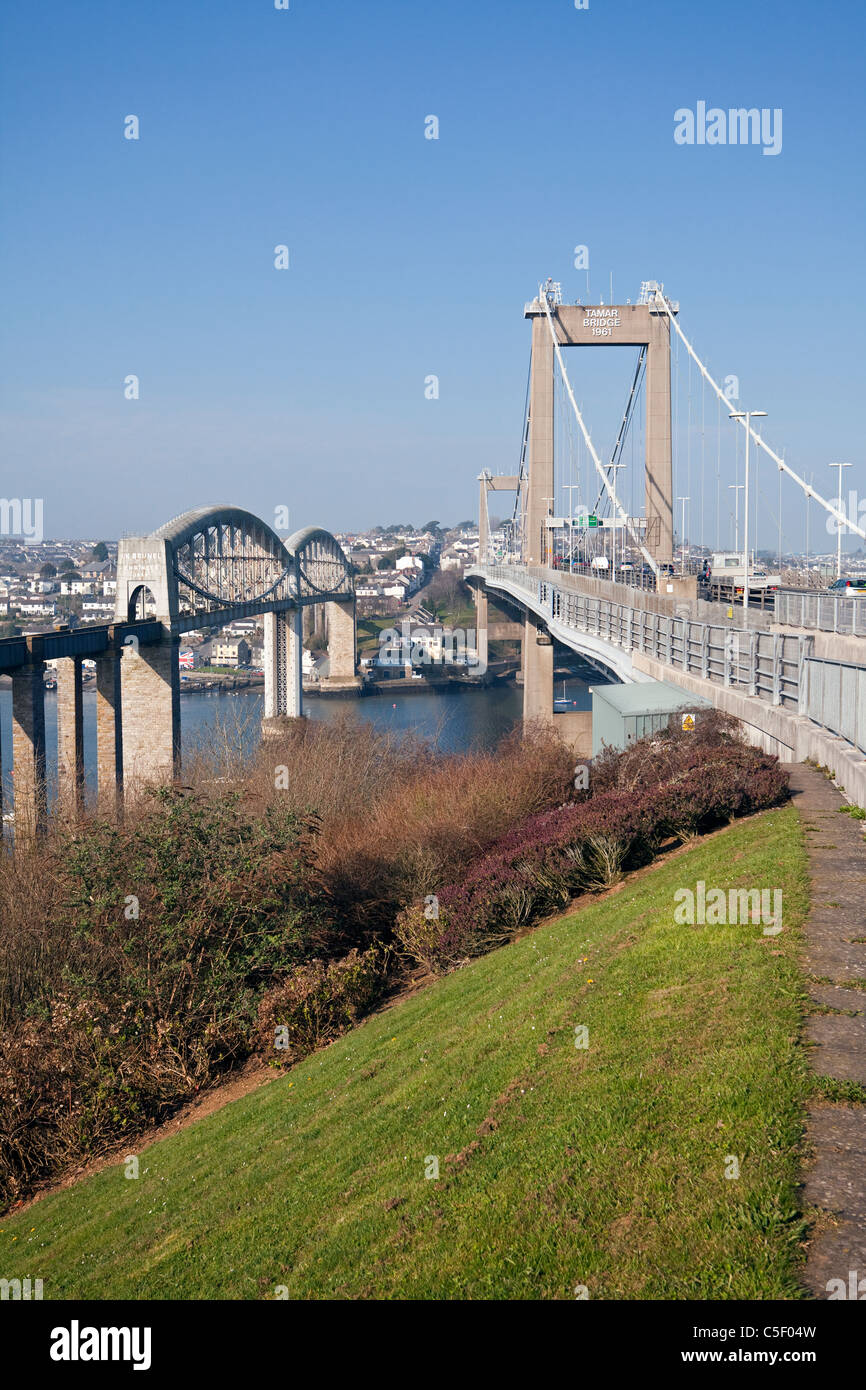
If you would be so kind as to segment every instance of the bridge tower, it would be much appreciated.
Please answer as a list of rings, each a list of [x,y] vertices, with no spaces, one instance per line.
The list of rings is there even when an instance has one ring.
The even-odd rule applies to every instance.
[[[161,641],[144,646],[132,639],[125,647],[119,665],[120,702],[122,709],[122,773],[124,786],[130,790],[140,783],[169,782],[180,772],[180,686],[178,656],[179,638],[175,629],[179,614],[177,585],[174,574],[174,554],[171,540],[156,533],[143,537],[129,537],[119,540],[115,618],[120,623],[150,616],[162,626]],[[114,729],[105,731],[112,749],[106,749],[106,762],[114,752]],[[105,672],[103,690],[112,688],[111,673]]]
[[[643,346],[647,349],[645,499],[647,549],[659,564],[671,564],[673,557],[673,532],[670,321],[666,312],[652,304],[608,306],[551,305],[551,319],[559,346]],[[537,298],[525,307],[525,317],[532,321],[532,350],[529,415],[529,471],[525,547],[525,559],[529,564],[546,564],[547,542],[546,522],[554,496],[554,344],[545,304]]]
[[[222,504],[189,511],[146,537],[125,538],[119,546],[116,615],[122,622],[146,617],[161,630],[161,640],[126,650],[119,670],[123,712],[122,756],[124,784],[171,781],[180,768],[180,683],[177,650],[181,633],[197,628],[219,628],[236,618],[263,617],[265,689],[262,734],[277,733],[282,721],[303,716],[302,670],[305,609],[324,611],[329,637],[330,675],[326,684],[338,688],[357,686],[355,604],[351,568],[335,537],[318,527],[306,527],[283,541],[267,523],[238,507]],[[109,672],[104,687],[110,689]]]

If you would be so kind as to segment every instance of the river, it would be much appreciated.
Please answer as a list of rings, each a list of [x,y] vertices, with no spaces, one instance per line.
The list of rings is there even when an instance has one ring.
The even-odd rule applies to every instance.
[[[410,731],[433,741],[443,752],[462,751],[472,747],[491,748],[521,720],[522,690],[509,683],[475,690],[387,692],[363,697],[313,696],[305,699],[305,713],[313,721],[359,720],[395,732]],[[234,692],[192,692],[181,697],[182,751],[188,754],[209,740],[219,726],[231,730],[231,736],[251,752],[258,741],[262,702],[261,688]],[[0,694],[0,757],[2,761],[4,803],[7,810],[11,793],[12,736],[11,689],[1,689]],[[96,734],[95,725],[95,691],[92,686],[84,686],[84,740],[85,774],[89,788],[95,789]],[[555,693],[558,699],[566,698],[570,708],[589,709],[588,679],[574,676],[556,680]],[[45,698],[47,755],[49,784],[53,787],[56,769],[56,692],[48,691]]]

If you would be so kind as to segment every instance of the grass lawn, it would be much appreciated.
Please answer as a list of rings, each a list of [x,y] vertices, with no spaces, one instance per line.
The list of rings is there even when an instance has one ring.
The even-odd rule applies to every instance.
[[[802,1228],[794,1196],[808,1074],[798,1035],[805,994],[795,955],[808,898],[806,867],[797,812],[790,806],[740,823],[626,882],[615,892],[536,930],[374,1018],[271,1084],[143,1152],[139,1180],[125,1179],[122,1163],[0,1224],[0,1275],[43,1277],[46,1298],[269,1298],[283,1285],[291,1298],[573,1299],[582,1284],[592,1299],[765,1299],[797,1297]],[[785,930],[764,938],[761,927],[674,925],[674,892],[703,878],[708,887],[782,887]],[[588,1027],[588,1049],[575,1047],[576,1025]],[[739,1160],[739,1178],[726,1178],[730,1154]],[[434,1157],[440,1179],[425,1178]]]
[[[357,646],[359,654],[372,654],[379,650],[381,633],[387,630],[395,628],[400,631],[401,616],[374,617],[358,618],[357,623]]]

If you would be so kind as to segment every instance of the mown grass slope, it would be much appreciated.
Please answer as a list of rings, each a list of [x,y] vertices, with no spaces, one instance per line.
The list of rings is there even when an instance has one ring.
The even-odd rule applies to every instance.
[[[43,1277],[46,1298],[269,1298],[282,1286],[292,1298],[571,1299],[582,1285],[590,1298],[795,1298],[802,1231],[794,1197],[807,1075],[798,1039],[804,995],[795,950],[807,902],[805,862],[797,813],[789,806],[742,822],[626,881],[616,890],[470,965],[366,1023],[276,1082],[143,1152],[139,1179],[125,1179],[123,1163],[0,1224],[0,1275]],[[675,926],[674,892],[701,879],[709,886],[783,889],[784,929],[779,937],[764,937],[761,926]],[[588,1028],[588,1049],[575,1047],[577,1025]]]

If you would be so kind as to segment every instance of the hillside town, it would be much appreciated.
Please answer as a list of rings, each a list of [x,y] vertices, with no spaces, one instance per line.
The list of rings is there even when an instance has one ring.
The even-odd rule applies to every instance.
[[[53,539],[27,543],[0,535],[0,636],[31,635],[62,625],[71,627],[110,622],[115,617],[117,541]],[[375,526],[364,532],[335,533],[355,571],[355,588],[359,617],[395,615],[407,607],[436,571],[460,577],[478,558],[479,536],[477,524],[467,520],[447,529],[434,520],[421,527],[406,525]],[[218,669],[257,664],[256,623],[236,623],[210,639],[203,633],[190,635],[190,650],[181,653],[181,669],[188,670],[203,663],[199,656]],[[756,560],[780,574],[781,582],[804,588],[826,589],[832,581],[837,560],[832,548],[825,553],[785,554],[757,553]],[[678,545],[674,569],[699,570],[713,562],[710,547],[686,544]],[[507,557],[509,528],[492,517],[489,545],[494,556]],[[866,579],[866,552],[859,550],[846,554],[845,573],[853,579]],[[594,558],[583,563],[607,571],[610,563],[605,553],[606,534],[600,526]],[[620,546],[620,568],[630,570],[625,547]],[[556,567],[568,567],[567,555],[553,557]]]
[[[37,635],[63,626],[71,628],[111,622],[115,618],[117,542],[91,539],[23,542],[0,536],[0,636]],[[433,620],[417,598],[436,572],[461,580],[465,568],[477,560],[479,539],[477,524],[467,521],[446,529],[434,520],[421,527],[406,525],[376,526],[365,532],[337,534],[337,538],[354,568],[358,618],[395,616],[414,607],[421,619]],[[178,657],[182,682],[234,672],[256,677],[263,676],[263,630],[259,619],[240,619],[219,630],[194,630],[186,633]],[[327,659],[317,624],[321,615],[313,614],[311,627],[305,635],[304,681],[315,684]],[[53,663],[47,663],[46,684],[54,685]],[[84,680],[90,679],[91,662],[84,661]],[[362,666],[369,667],[373,657],[362,658]]]

